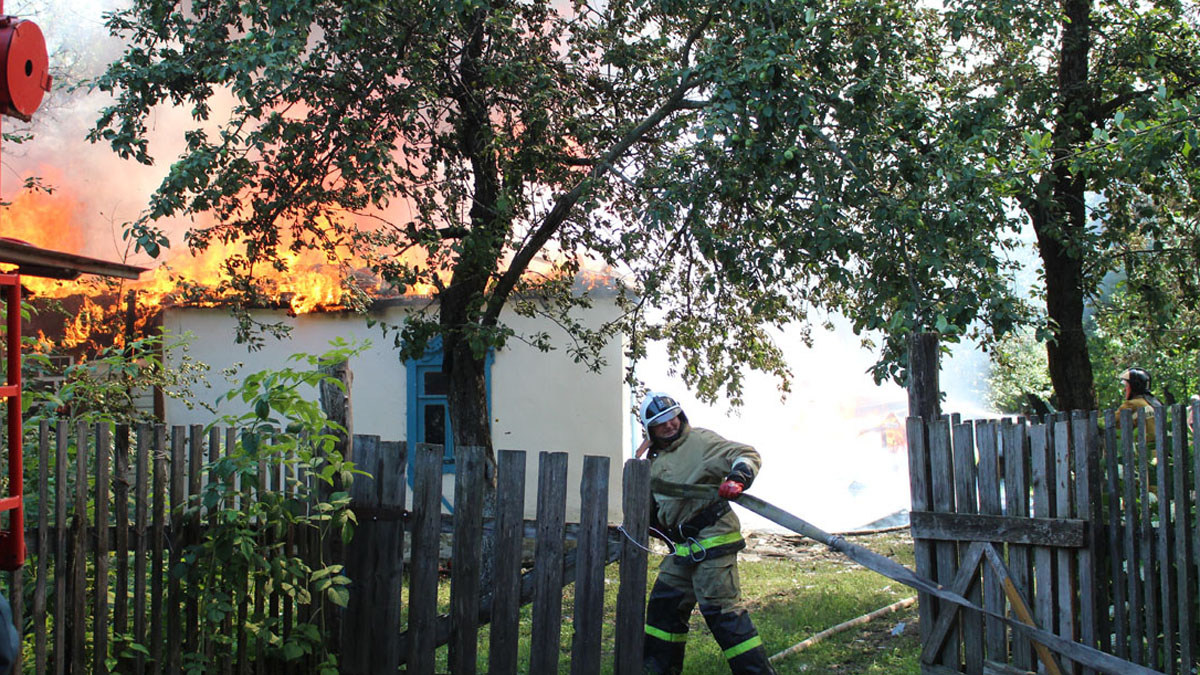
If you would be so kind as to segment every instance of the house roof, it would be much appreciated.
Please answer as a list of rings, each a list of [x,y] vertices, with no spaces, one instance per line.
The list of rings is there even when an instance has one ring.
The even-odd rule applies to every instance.
[[[17,273],[27,276],[35,276],[69,280],[74,279],[84,273],[133,279],[137,279],[147,268],[102,260],[38,247],[17,239],[0,236],[0,263],[14,264],[18,265]]]

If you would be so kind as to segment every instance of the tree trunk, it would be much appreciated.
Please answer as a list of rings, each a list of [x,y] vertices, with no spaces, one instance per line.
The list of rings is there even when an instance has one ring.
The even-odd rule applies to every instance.
[[[1059,410],[1091,410],[1096,408],[1094,381],[1083,324],[1085,293],[1081,242],[1086,233],[1087,219],[1085,204],[1086,177],[1072,173],[1068,156],[1090,137],[1089,113],[1096,105],[1088,80],[1088,62],[1090,43],[1090,0],[1064,0],[1063,37],[1058,68],[1059,110],[1053,133],[1054,168],[1042,179],[1039,194],[1050,198],[1028,195],[1026,202],[1038,240],[1039,250],[1045,270],[1047,315],[1054,324],[1055,338],[1047,347],[1050,374]]]

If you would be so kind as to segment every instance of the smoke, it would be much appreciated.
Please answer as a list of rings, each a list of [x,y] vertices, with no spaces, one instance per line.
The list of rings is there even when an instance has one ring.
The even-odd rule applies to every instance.
[[[37,201],[46,208],[55,207],[72,215],[68,226],[76,235],[62,237],[52,247],[68,252],[152,267],[157,262],[143,254],[134,254],[128,243],[122,239],[123,223],[136,219],[146,206],[147,198],[160,183],[169,164],[183,149],[180,130],[193,123],[185,109],[162,109],[150,119],[151,148],[157,162],[151,167],[117,157],[104,143],[90,143],[86,137],[104,107],[113,103],[110,97],[85,85],[123,53],[124,43],[108,34],[102,15],[124,4],[108,0],[74,0],[70,3],[9,1],[4,9],[15,15],[35,21],[46,37],[54,85],[30,123],[4,118],[4,131],[31,137],[23,143],[5,142],[0,155],[0,193],[6,201],[15,201],[26,181],[36,177],[52,191]],[[181,248],[186,221],[160,223],[171,237],[173,248]],[[16,232],[15,222],[29,215],[0,211],[0,234]]]

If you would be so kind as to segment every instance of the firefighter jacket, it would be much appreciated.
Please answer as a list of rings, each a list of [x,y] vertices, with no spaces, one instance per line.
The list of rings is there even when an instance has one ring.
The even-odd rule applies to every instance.
[[[1156,408],[1162,405],[1157,398],[1150,394],[1138,395],[1124,401],[1116,410],[1116,424],[1120,429],[1120,410],[1131,410],[1134,427],[1138,425],[1139,408],[1145,408],[1146,422],[1145,437],[1148,443],[1153,443],[1155,439],[1156,425]]]
[[[651,478],[670,482],[697,485],[719,485],[732,473],[748,488],[761,467],[761,456],[750,446],[725,439],[713,431],[685,425],[678,438],[663,447],[652,450]],[[736,552],[745,547],[739,519],[724,499],[711,500],[680,498],[655,494],[652,506],[652,520],[675,544],[675,556],[696,561],[709,557]]]

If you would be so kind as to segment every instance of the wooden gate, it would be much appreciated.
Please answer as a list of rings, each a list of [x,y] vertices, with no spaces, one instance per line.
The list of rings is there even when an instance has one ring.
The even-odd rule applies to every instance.
[[[1184,407],[1158,409],[1154,434],[1146,438],[1146,421],[1129,413],[1075,413],[1041,421],[1014,420],[962,422],[955,415],[927,425],[919,418],[908,419],[913,532],[917,572],[959,592],[989,611],[1012,616],[1071,640],[1164,673],[1190,673],[1198,635],[1196,597],[1198,524],[1195,518],[1196,496],[1200,489],[1194,438],[1189,442]],[[922,597],[922,673],[1092,672],[1010,630],[1001,621]]]

